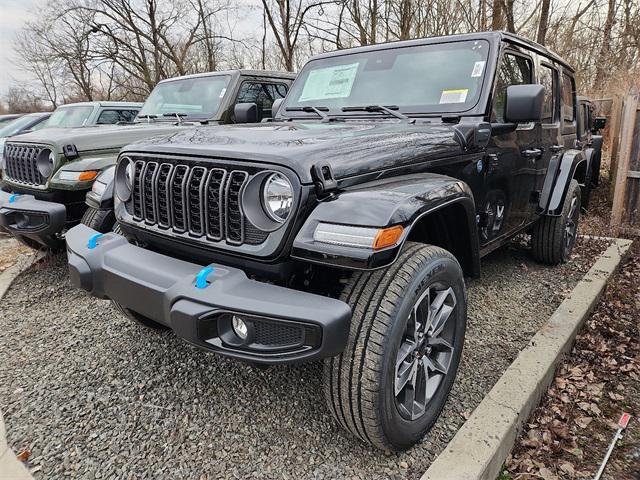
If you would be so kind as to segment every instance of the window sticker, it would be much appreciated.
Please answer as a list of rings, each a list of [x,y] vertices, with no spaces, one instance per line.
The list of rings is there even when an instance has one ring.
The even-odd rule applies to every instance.
[[[475,62],[473,70],[471,74],[471,78],[474,78],[481,77],[483,73],[486,62],[484,61],[477,61],[479,62]]]
[[[227,89],[226,88],[226,87],[222,89],[219,95],[219,98],[223,98],[225,94]]]
[[[349,96],[352,88],[359,65],[359,63],[352,63],[354,64],[341,65],[318,69],[311,71],[308,76],[302,92],[298,101],[302,102],[316,100],[340,98],[345,98]]]
[[[468,93],[468,89],[456,89],[454,90],[443,90],[440,99],[440,104],[459,103],[465,103]]]

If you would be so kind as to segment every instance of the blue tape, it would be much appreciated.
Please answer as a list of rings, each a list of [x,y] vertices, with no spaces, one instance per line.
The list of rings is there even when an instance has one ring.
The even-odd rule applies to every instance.
[[[101,233],[96,233],[90,237],[87,243],[87,247],[88,249],[92,249],[96,248],[98,239],[105,235]]]
[[[207,266],[202,269],[196,276],[196,285],[195,283],[196,288],[203,289],[208,286],[207,278],[210,274],[214,272],[215,268],[211,266]]]
[[[21,195],[19,194],[13,193],[9,198],[9,203],[14,203],[16,199]]]

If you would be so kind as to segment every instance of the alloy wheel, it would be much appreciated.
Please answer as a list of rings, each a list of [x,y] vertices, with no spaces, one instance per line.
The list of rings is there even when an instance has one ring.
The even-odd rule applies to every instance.
[[[430,401],[435,395],[444,378],[448,373],[455,346],[455,323],[453,314],[457,304],[456,296],[452,288],[436,285],[428,288],[416,301],[409,316],[404,334],[397,354],[395,366],[394,391],[398,411],[407,420],[416,420],[424,414]]]

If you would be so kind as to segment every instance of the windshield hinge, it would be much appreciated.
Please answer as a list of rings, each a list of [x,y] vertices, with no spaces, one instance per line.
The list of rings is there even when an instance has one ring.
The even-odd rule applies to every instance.
[[[326,162],[319,162],[321,163],[314,164],[312,168],[312,176],[318,197],[321,198],[331,194],[337,191],[337,182],[334,177],[330,164]]]

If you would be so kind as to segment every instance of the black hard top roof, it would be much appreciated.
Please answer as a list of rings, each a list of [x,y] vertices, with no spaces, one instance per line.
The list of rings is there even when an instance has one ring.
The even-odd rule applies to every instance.
[[[311,59],[325,58],[363,52],[430,44],[447,42],[448,41],[459,41],[485,39],[492,43],[503,41],[528,49],[545,56],[562,65],[572,72],[575,70],[563,58],[547,48],[537,43],[522,36],[508,32],[500,31],[490,31],[488,32],[482,32],[450,35],[391,42],[334,51],[315,56]]]

